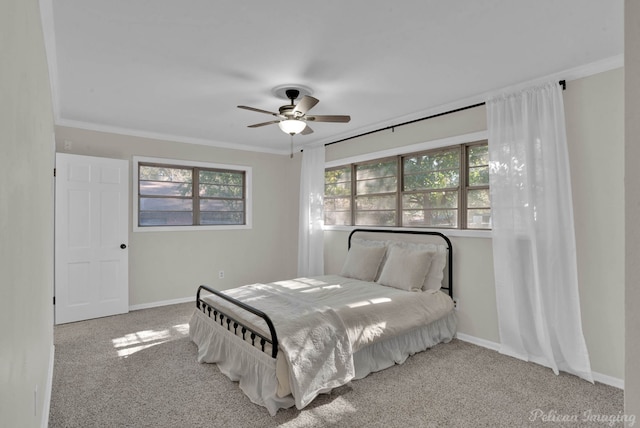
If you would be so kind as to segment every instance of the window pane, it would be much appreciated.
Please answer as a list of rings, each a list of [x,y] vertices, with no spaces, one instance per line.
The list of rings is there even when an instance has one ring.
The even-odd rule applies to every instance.
[[[325,170],[324,211],[324,224],[329,225],[351,225],[351,200],[352,182],[351,165],[340,168]]]
[[[208,200],[200,200],[200,208],[201,212],[206,211],[244,211],[244,202],[239,200],[206,199]]]
[[[469,186],[480,185],[489,185],[489,166],[482,166],[480,167],[469,167]]]
[[[192,199],[172,198],[139,198],[139,207],[140,211],[192,211]]]
[[[490,208],[490,193],[489,189],[474,189],[467,191],[467,206],[470,208]]]
[[[417,173],[431,171],[436,171],[446,169],[454,169],[459,168],[460,161],[459,156],[459,148],[452,149],[428,153],[404,158],[404,169],[405,173]]]
[[[174,211],[170,212],[158,211],[140,211],[139,216],[139,226],[189,226],[193,225],[193,212],[178,212]]]
[[[337,183],[325,183],[325,197],[330,196],[346,196],[350,195],[351,191],[351,182],[341,182]]]
[[[359,165],[356,168],[356,194],[368,194],[396,192],[397,186],[397,162],[393,160],[388,161]]]
[[[356,225],[369,226],[396,226],[396,214],[395,210],[393,211],[356,211]]]
[[[459,186],[459,170],[442,170],[444,171],[431,172],[420,174],[405,174],[404,179],[404,190],[406,191],[432,189],[455,188]]]
[[[357,182],[357,195],[368,194],[387,193],[391,192],[395,192],[397,188],[397,181],[396,177],[385,177],[387,178],[371,179],[365,180]]]
[[[139,189],[140,195],[149,196],[179,196],[192,197],[192,183],[185,183],[162,181],[139,181]]]
[[[433,171],[437,171],[449,169],[459,169],[460,163],[460,149],[456,147],[453,149],[423,154],[404,158],[403,164],[405,174],[422,173]]]
[[[380,162],[357,165],[356,170],[356,179],[357,181],[375,178],[394,177],[397,175],[397,161],[394,159],[393,159]]]
[[[185,168],[177,168],[158,166],[151,166],[139,165],[139,180],[158,181],[165,181],[191,183],[192,181],[192,170]]]
[[[460,174],[459,170],[460,166],[460,149],[457,147],[452,149],[406,157],[403,159],[404,175],[404,190],[408,191],[415,190],[432,189],[453,188],[458,187]]]
[[[325,197],[324,202],[324,223],[327,225],[350,225],[351,221],[351,201],[350,197],[340,198]]]
[[[482,145],[477,145],[468,147],[468,182],[470,186],[485,185],[489,185],[489,158],[488,147],[487,143]]]
[[[395,193],[391,195],[363,197],[356,198],[356,225],[387,226],[392,226],[396,225],[396,198]]]
[[[343,196],[350,195],[351,191],[351,168],[349,167],[325,171],[325,196]]]
[[[244,224],[244,212],[200,212],[200,224],[205,225],[239,225]]]
[[[403,210],[403,226],[416,226],[439,227],[457,227],[458,219],[457,210]]]
[[[199,170],[199,196],[204,197],[242,198],[244,191],[244,174],[224,171]]]
[[[452,191],[450,192],[435,192],[421,193],[405,194],[402,199],[403,209],[422,209],[445,208],[458,208],[458,192]]]
[[[356,210],[392,210],[396,209],[396,198],[395,194],[393,195],[376,196],[364,197],[358,197],[356,200]]]
[[[485,166],[489,164],[488,144],[484,144],[482,145],[471,146],[468,148],[469,160],[469,166]]]
[[[231,185],[209,184],[202,184],[202,182],[199,186],[199,195],[202,197],[209,197],[232,198],[241,199],[243,196],[244,187],[242,185],[238,186]]]
[[[234,186],[238,186],[242,187],[243,185],[244,174],[242,173],[219,171],[207,170],[199,170],[199,182],[202,184],[220,184]]]
[[[470,229],[487,229],[491,228],[491,209],[469,209],[467,212],[467,227]]]

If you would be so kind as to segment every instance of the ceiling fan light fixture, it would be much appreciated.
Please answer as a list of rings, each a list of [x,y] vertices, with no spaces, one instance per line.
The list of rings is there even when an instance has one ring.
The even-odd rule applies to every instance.
[[[305,129],[306,125],[305,121],[294,119],[288,119],[279,122],[278,125],[282,131],[288,134],[293,135],[297,134],[301,132]]]

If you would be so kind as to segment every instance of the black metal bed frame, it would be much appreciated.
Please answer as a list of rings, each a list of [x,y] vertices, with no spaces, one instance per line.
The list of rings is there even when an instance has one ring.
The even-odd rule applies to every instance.
[[[267,343],[271,344],[271,357],[276,359],[278,351],[278,340],[276,331],[272,321],[267,314],[243,302],[233,298],[221,292],[204,285],[200,285],[197,291],[196,300],[196,308],[223,327],[229,331],[246,341],[248,332],[252,346],[258,346],[255,339],[259,338],[258,344],[264,353],[265,349]],[[259,317],[264,320],[269,330],[270,337],[266,337],[255,329],[244,324],[232,316],[215,307],[209,302],[201,298],[201,293],[203,290],[223,299]],[[358,232],[375,233],[408,234],[428,235],[437,236],[443,239],[447,245],[448,287],[442,286],[441,289],[446,289],[450,297],[453,298],[452,244],[449,238],[440,232],[431,231],[368,229],[355,229],[349,234],[348,241],[348,248],[351,249],[351,241],[354,234]]]

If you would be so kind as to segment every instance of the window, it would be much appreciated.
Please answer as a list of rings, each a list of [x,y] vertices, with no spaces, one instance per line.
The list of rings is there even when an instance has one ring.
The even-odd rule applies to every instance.
[[[325,225],[389,226],[473,229],[489,229],[491,224],[488,172],[488,146],[486,141],[452,146],[426,151],[331,168],[325,171]]]
[[[167,228],[202,227],[219,227],[223,226],[236,227],[249,226],[248,217],[248,188],[250,169],[210,164],[194,163],[164,163],[157,160],[134,160],[137,168],[136,185],[137,204],[135,226],[137,230],[146,229],[163,230]]]

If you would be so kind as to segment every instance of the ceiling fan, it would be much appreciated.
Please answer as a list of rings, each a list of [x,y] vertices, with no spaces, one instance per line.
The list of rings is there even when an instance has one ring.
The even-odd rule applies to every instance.
[[[313,133],[313,130],[308,126],[307,122],[329,122],[348,123],[351,117],[347,115],[307,115],[307,112],[317,104],[320,100],[308,95],[304,95],[297,104],[293,104],[300,94],[300,90],[291,88],[285,91],[286,96],[292,103],[280,107],[278,113],[268,111],[247,106],[239,105],[238,108],[268,114],[279,118],[280,119],[250,125],[247,127],[255,128],[273,124],[278,124],[281,130],[286,133],[292,135],[298,134],[307,135]]]

